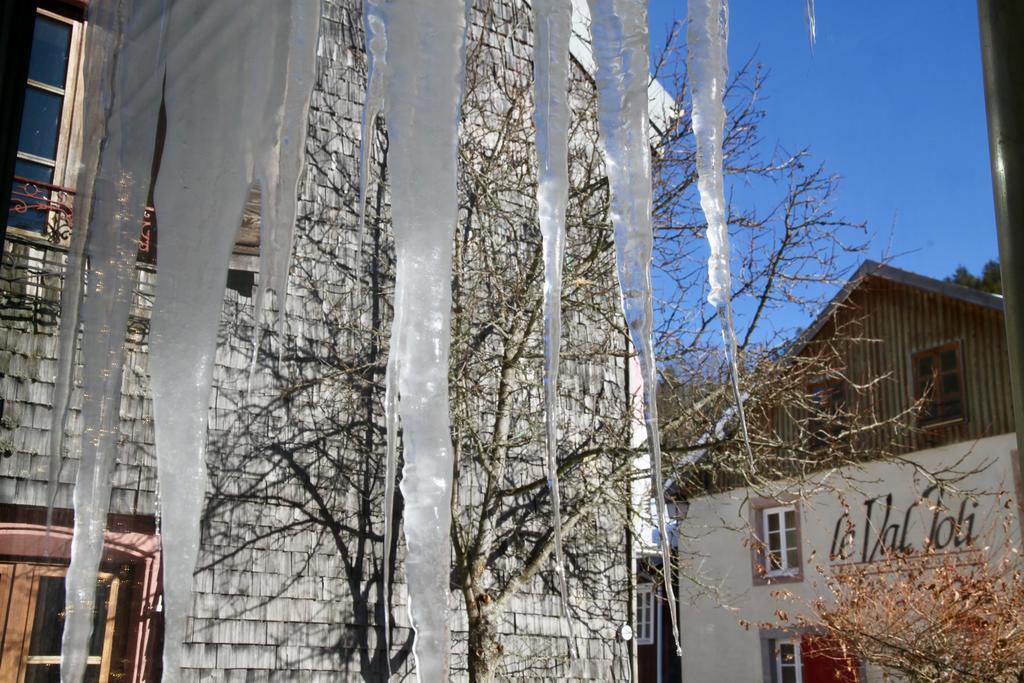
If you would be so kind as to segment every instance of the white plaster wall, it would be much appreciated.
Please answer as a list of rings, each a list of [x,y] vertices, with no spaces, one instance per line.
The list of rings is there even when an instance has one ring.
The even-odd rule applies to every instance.
[[[921,548],[936,521],[937,537],[945,542],[953,524],[941,522],[948,514],[958,518],[964,505],[964,530],[973,511],[975,547],[997,547],[1002,539],[1001,521],[1017,506],[1003,507],[1009,495],[1016,501],[1018,487],[1011,453],[1016,444],[1013,434],[1004,435],[916,452],[896,461],[878,461],[827,472],[802,485],[780,484],[772,491],[756,493],[741,489],[693,500],[683,528],[683,566],[678,579],[682,604],[683,671],[685,683],[763,683],[759,623],[778,623],[775,611],[783,607],[791,616],[800,611],[799,602],[782,600],[771,595],[782,588],[807,601],[820,593],[821,569],[836,563],[830,560],[837,520],[844,512],[844,497],[855,528],[848,561],[863,560],[865,530],[870,538],[866,553],[869,558],[885,515],[885,495],[893,495],[885,539],[900,538],[906,545]],[[803,581],[778,585],[753,585],[750,539],[751,497],[796,495],[800,500]],[[944,471],[968,475],[957,485],[970,496],[944,496],[937,521],[935,510],[920,498],[931,483],[928,474]],[[1015,518],[1010,531],[1014,544],[1020,544],[1019,520]],[[871,507],[872,521],[866,524],[867,501],[882,495]],[[751,623],[749,631],[740,626],[741,619]],[[873,672],[868,681],[881,680]]]

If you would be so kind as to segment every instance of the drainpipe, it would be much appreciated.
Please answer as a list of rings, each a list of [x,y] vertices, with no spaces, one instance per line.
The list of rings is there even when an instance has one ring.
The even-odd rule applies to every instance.
[[[36,2],[28,0],[4,0],[0,5],[0,104],[0,161],[0,218],[0,252],[3,246],[6,233],[8,210],[4,206],[8,204],[12,190],[13,178],[29,65],[29,57],[33,36]]]
[[[1015,420],[1019,453],[1023,453],[1024,433],[1024,38],[1024,3],[1019,0],[978,0],[978,8],[995,209],[999,239],[999,246]]]

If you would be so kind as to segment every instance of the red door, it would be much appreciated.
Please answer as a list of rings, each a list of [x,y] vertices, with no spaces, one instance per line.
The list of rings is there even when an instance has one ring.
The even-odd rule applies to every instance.
[[[853,654],[843,649],[836,640],[822,636],[806,635],[801,638],[801,648],[803,676],[803,683],[859,683],[859,663]]]

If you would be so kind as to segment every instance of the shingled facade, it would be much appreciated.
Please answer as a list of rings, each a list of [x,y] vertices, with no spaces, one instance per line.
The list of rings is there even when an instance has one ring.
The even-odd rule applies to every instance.
[[[391,650],[384,649],[382,399],[390,310],[392,264],[383,130],[378,136],[365,239],[356,235],[358,151],[365,71],[359,3],[348,0],[324,0],[304,178],[283,337],[264,329],[253,376],[253,292],[259,281],[251,215],[244,219],[225,292],[211,411],[208,460],[211,480],[185,665],[190,680],[386,680],[411,680],[413,668],[400,539],[392,552]],[[39,634],[60,624],[80,424],[81,390],[73,392],[52,532],[44,528],[60,293],[77,161],[76,102],[87,96],[75,70],[87,35],[81,3],[53,3],[39,11],[46,30],[69,26],[69,58],[58,152],[47,177],[26,177],[37,157],[24,156],[11,205],[0,280],[0,606],[6,627],[0,670],[3,682],[53,674],[59,665],[59,639]],[[161,649],[160,554],[154,436],[147,365],[149,316],[159,265],[159,216],[146,224],[126,350],[119,446],[101,584],[90,673],[92,680],[158,681]],[[632,613],[626,509],[604,506],[583,513],[567,537],[580,659],[570,663],[567,634],[548,563],[522,581],[493,625],[503,650],[496,676],[524,680],[628,680],[632,645],[618,636]],[[594,451],[566,480],[566,489],[586,499],[588,480],[622,474],[622,458],[608,444],[629,433],[624,343],[605,224],[582,256],[568,256],[569,263],[596,264],[602,282],[581,277],[568,294],[587,306],[567,304],[567,343],[590,353],[563,363],[567,450]],[[523,508],[504,516],[515,522],[488,572],[495,595],[516,576],[516,566],[545,532],[546,494],[533,483],[543,479],[537,360],[516,373],[515,405],[533,406],[511,420],[510,472],[500,484]],[[516,1],[482,0],[474,11],[472,56],[484,69],[509,68],[529,82],[531,38],[528,6]],[[473,182],[464,181],[466,230],[506,232],[493,243],[521,243],[505,263],[511,283],[539,242],[532,204],[509,194],[501,199],[513,218],[473,224]],[[457,572],[453,574],[454,677],[466,678],[466,612]],[[474,473],[460,482],[457,518],[467,527],[477,519],[475,505],[488,504]],[[477,290],[458,304],[487,316],[479,302],[496,297]],[[593,85],[578,64],[573,78],[581,103]],[[477,422],[456,422],[456,438],[495,415],[483,412]],[[588,225],[570,225],[570,243],[584,243]],[[452,358],[487,365],[457,343]],[[540,331],[530,323],[528,348],[536,360]],[[483,258],[469,239],[457,245],[464,257]],[[467,377],[489,377],[490,368],[462,367]],[[483,275],[467,278],[464,287],[485,286]]]

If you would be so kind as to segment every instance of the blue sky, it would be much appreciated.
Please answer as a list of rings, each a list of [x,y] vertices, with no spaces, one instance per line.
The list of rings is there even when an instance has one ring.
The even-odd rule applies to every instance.
[[[894,265],[939,278],[950,274],[960,263],[977,272],[985,261],[998,257],[990,178],[976,3],[972,0],[817,0],[817,42],[812,50],[808,41],[803,0],[732,0],[730,15],[730,63],[739,64],[755,53],[771,72],[766,91],[768,116],[764,126],[766,141],[794,149],[806,145],[842,179],[837,209],[848,218],[867,221],[873,238],[871,258],[889,257]],[[650,17],[654,45],[674,17],[685,17],[686,0],[651,0]],[[737,187],[733,199],[744,202]]]

